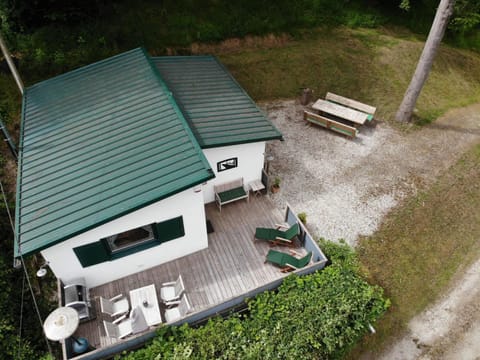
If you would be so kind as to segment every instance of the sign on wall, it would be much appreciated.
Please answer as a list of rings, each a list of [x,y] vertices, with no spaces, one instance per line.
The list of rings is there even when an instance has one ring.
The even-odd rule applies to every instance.
[[[217,162],[217,171],[219,172],[235,168],[238,166],[238,158],[236,157],[234,158],[232,158]]]

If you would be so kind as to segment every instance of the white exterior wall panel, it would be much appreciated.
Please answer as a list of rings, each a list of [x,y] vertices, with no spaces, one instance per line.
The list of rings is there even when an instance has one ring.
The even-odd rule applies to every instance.
[[[75,278],[84,277],[88,287],[94,287],[115,280],[192,253],[208,247],[208,241],[205,222],[205,214],[202,191],[196,192],[191,188],[173,196],[143,208],[56,245],[41,252],[44,258],[50,262],[49,266],[57,278],[66,283]],[[170,219],[183,215],[185,236],[118,259],[83,268],[72,248],[97,241],[108,236],[122,232],[145,225]]]
[[[243,177],[244,183],[248,189],[248,185],[252,180],[261,180],[261,174],[264,162],[265,142],[256,142],[252,143],[243,144],[214,148],[202,149],[213,170],[216,177],[202,186],[203,190],[205,203],[209,203],[215,201],[213,185],[223,183]],[[235,157],[238,158],[238,167],[220,172],[217,171],[217,162]]]

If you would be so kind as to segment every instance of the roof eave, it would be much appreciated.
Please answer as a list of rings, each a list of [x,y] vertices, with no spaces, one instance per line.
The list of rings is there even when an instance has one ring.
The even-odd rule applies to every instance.
[[[284,137],[280,134],[275,136],[262,137],[253,139],[223,142],[205,144],[201,144],[202,149],[206,149],[213,148],[229,146],[244,144],[259,142],[266,141],[277,140],[284,141]]]
[[[31,249],[20,254],[16,249],[15,254],[15,258],[22,256],[29,256],[51,247],[68,240],[75,236],[81,234],[105,224],[117,219],[121,217],[132,213],[142,208],[150,205],[170,197],[181,192],[194,187],[207,181],[215,177],[214,173],[211,169],[207,170],[205,175],[194,182],[162,196],[146,203],[144,203],[134,208],[129,209],[125,211],[93,224],[81,230],[58,239],[48,244]]]
[[[23,136],[24,132],[25,112],[25,107],[26,99],[28,92],[28,87],[24,92],[22,96],[22,102],[21,117],[20,130],[18,152],[17,177],[16,191],[15,212],[15,224],[13,238],[14,236],[14,258],[21,256],[19,246],[20,241],[19,237],[20,225],[20,214],[21,184],[21,180],[23,161]]]

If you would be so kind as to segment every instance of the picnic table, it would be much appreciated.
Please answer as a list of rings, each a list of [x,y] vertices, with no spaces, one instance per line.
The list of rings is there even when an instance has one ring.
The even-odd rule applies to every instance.
[[[323,113],[335,116],[335,117],[349,121],[355,124],[362,125],[365,123],[369,115],[365,113],[328,101],[327,100],[319,99],[312,106],[312,108]]]

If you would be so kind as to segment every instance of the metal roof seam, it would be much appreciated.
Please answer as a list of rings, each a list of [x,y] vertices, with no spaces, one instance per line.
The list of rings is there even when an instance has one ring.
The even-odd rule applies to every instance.
[[[34,213],[41,211],[42,217],[52,216],[61,212],[61,216],[55,217],[55,219],[63,218],[68,215],[73,213],[77,213],[82,209],[92,206],[100,201],[97,195],[84,196],[83,194],[79,193],[72,197],[65,196],[65,191],[54,196],[51,196],[45,199],[44,203],[37,204],[38,206],[27,211],[23,215],[25,220],[28,224],[28,218],[35,217]],[[133,181],[138,181],[143,177],[153,176],[159,170],[152,170],[153,164],[145,164],[142,168],[145,172],[137,177],[137,179],[133,180],[126,175],[121,175],[116,178],[118,184],[115,189],[132,182]],[[53,208],[50,206],[65,201],[76,204],[75,205],[79,207],[71,210],[71,212],[67,212],[62,208]],[[187,166],[194,164],[194,160],[191,159],[191,156],[186,156],[185,153],[175,161],[181,164]],[[109,179],[104,177],[104,181],[91,184],[86,183],[87,186],[84,191],[88,191],[90,185],[98,187],[102,187],[108,183]],[[102,190],[102,195],[106,195],[109,191],[116,193],[117,190],[112,190],[115,188],[108,188],[106,192]],[[170,164],[165,167],[167,168],[176,164]],[[155,176],[157,179],[162,177]],[[138,174],[139,169],[137,169]]]
[[[179,180],[175,180],[175,177],[171,173],[168,177],[168,182],[159,186],[150,182],[148,182],[149,187],[145,189],[146,190],[139,195],[133,188],[120,193],[109,189],[112,194],[103,192],[101,198],[97,198],[95,203],[82,207],[75,213],[72,212],[68,213],[63,213],[60,218],[56,217],[49,220],[40,227],[37,226],[30,229],[28,229],[29,222],[25,223],[27,228],[24,232],[25,235],[34,233],[32,237],[45,234],[40,230],[44,227],[56,222],[56,223],[67,224],[76,222],[83,217],[81,211],[90,208],[96,204],[95,208],[96,212],[101,212],[120,202],[120,198],[123,202],[132,199],[139,203],[143,202],[142,197],[145,197],[148,192],[157,191],[162,187],[167,187],[171,181],[177,181],[181,183],[185,182],[184,177]],[[98,216],[94,213],[87,211],[85,216]],[[54,231],[59,231],[57,227]],[[74,216],[70,215],[74,214]]]
[[[281,138],[281,134],[266,118],[226,69],[219,62],[214,56],[190,56],[188,57],[158,57],[152,59],[165,81],[168,87],[172,89],[177,103],[181,104],[181,108],[192,127],[202,148],[216,147],[219,142],[224,146],[229,142],[233,144],[264,141],[266,137],[261,126],[266,126],[271,128],[269,140]],[[245,134],[241,134],[237,131],[241,120],[245,122]],[[220,117],[225,125],[220,128],[216,128]],[[245,112],[249,115],[239,118],[238,112]],[[236,124],[231,127],[226,125],[234,119]],[[252,113],[259,114],[255,118]],[[249,126],[255,130],[250,131]],[[219,136],[223,139],[215,139]]]
[[[16,249],[15,256],[35,252],[167,197],[215,177],[183,114],[174,101],[169,89],[163,84],[144,49],[135,49],[128,52],[44,81],[28,88],[23,99],[22,132],[19,175],[16,216],[18,237],[21,243]]]
[[[112,143],[117,140],[117,137],[125,136],[125,132],[130,136],[144,136],[145,131],[144,127],[151,126],[151,123],[146,123],[140,124],[128,122],[128,117],[125,122],[121,122],[119,127],[110,133],[107,131],[97,131],[94,129],[83,136],[83,135],[76,137],[72,134],[74,141],[67,139],[49,143],[47,147],[30,145],[29,150],[34,153],[29,158],[31,162],[38,158],[42,160],[57,159],[61,151],[65,149],[67,150],[74,145],[81,144],[83,149],[87,149],[91,144],[95,147],[101,146],[101,142]],[[149,115],[151,119],[152,115],[158,116],[161,114],[154,112],[152,113],[142,114],[141,121],[148,119]],[[168,130],[175,126],[179,127],[182,125],[173,123],[168,126],[159,127],[159,130]],[[170,116],[173,114],[166,114],[167,119],[164,117],[169,123],[175,119]],[[53,146],[57,149],[56,153],[52,154],[49,149]],[[91,137],[96,134],[100,134],[96,137]],[[98,128],[101,130],[105,126]],[[48,154],[43,154],[44,151]]]

